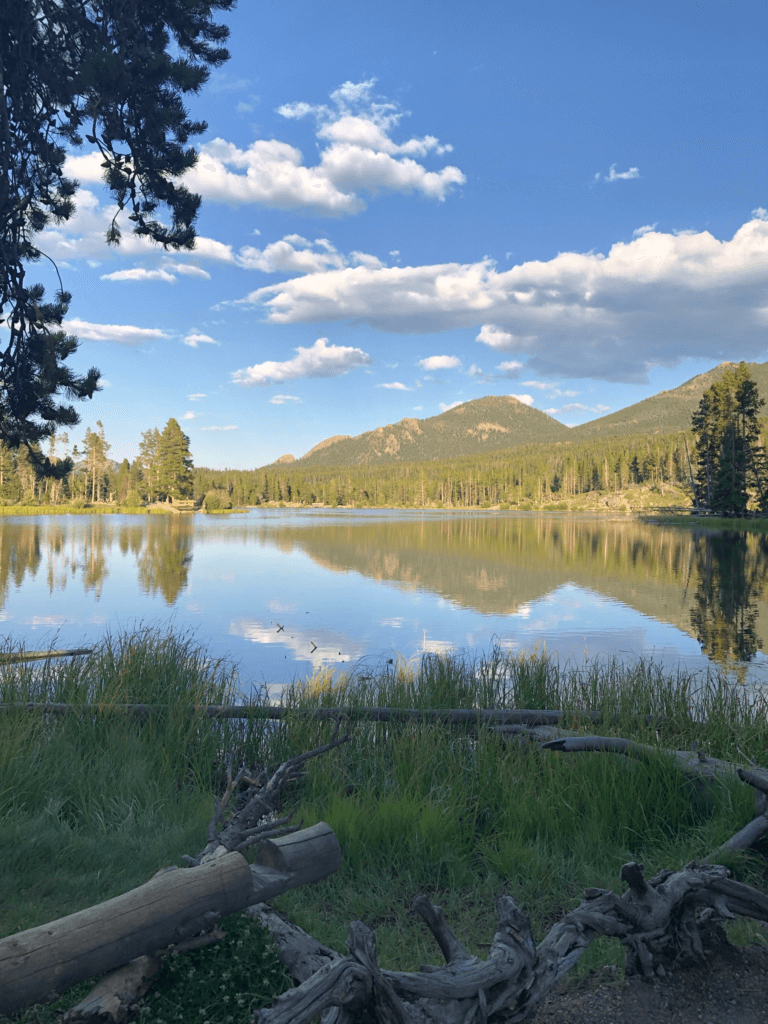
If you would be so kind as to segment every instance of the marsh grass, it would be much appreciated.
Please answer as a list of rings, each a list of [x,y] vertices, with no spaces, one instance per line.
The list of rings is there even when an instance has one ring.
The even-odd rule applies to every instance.
[[[651,663],[594,662],[579,670],[560,667],[545,655],[512,656],[497,648],[486,655],[426,655],[419,661],[360,667],[341,677],[322,672],[284,688],[281,699],[287,715],[279,724],[252,719],[215,721],[180,706],[237,703],[267,706],[267,692],[242,693],[234,666],[211,659],[191,635],[142,627],[131,633],[107,636],[91,655],[64,662],[0,664],[0,703],[29,700],[99,704],[99,710],[56,717],[17,709],[0,715],[0,936],[38,925],[123,893],[147,881],[157,869],[202,849],[215,793],[222,792],[228,751],[237,765],[271,765],[329,740],[334,724],[303,719],[294,711],[321,706],[564,708],[569,729],[584,723],[577,710],[596,710],[617,718],[599,729],[661,747],[688,749],[694,740],[702,752],[735,761],[768,764],[767,701],[721,676],[670,676]],[[506,891],[531,916],[536,941],[593,886],[619,889],[618,871],[626,860],[642,861],[648,875],[704,857],[754,817],[754,791],[737,781],[723,781],[699,793],[663,754],[636,761],[606,753],[565,754],[504,745],[488,730],[429,721],[382,723],[350,718],[350,741],[306,763],[307,776],[285,792],[279,814],[294,812],[293,823],[327,821],[343,849],[343,866],[331,877],[269,901],[323,943],[345,954],[349,923],[357,918],[375,929],[380,966],[409,972],[442,959],[431,934],[409,906],[419,892],[441,906],[447,922],[471,953],[485,957],[496,926],[495,897]],[[221,923],[228,938],[218,945],[169,959],[141,1007],[142,1024],[188,1020],[218,1024],[247,1024],[255,1009],[294,984],[277,960],[270,935],[240,913]],[[725,859],[735,877],[765,890],[768,885],[764,847]],[[624,959],[618,940],[595,941],[572,974],[576,981],[605,964],[620,969]],[[91,981],[74,987],[57,1002],[21,1013],[23,1024],[46,1024],[90,991]],[[110,709],[117,703],[168,705],[143,720]],[[732,933],[742,942],[761,940],[760,928],[739,922]],[[658,729],[643,718],[658,715]]]

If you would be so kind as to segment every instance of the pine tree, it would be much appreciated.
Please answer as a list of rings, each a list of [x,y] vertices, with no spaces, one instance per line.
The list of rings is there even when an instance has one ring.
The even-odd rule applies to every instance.
[[[160,437],[158,448],[159,480],[158,485],[159,492],[171,500],[185,500],[192,497],[193,489],[193,461],[189,448],[190,438],[182,432],[177,420],[170,418]]]
[[[736,369],[728,371],[705,392],[691,421],[696,438],[696,484],[700,501],[716,513],[741,516],[745,514],[751,491],[762,510],[766,503],[766,457],[760,441],[758,411],[766,402],[759,397],[756,383],[751,377],[743,360]]]
[[[159,429],[155,428],[143,432],[139,450],[140,452],[138,462],[144,476],[144,493],[146,498],[151,504],[157,496],[159,473],[159,458],[160,434]]]

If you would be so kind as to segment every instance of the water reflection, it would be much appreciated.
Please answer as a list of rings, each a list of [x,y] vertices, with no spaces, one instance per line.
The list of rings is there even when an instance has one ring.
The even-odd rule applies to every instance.
[[[382,654],[410,654],[474,645],[481,647],[497,636],[512,651],[559,639],[560,650],[617,653],[624,658],[663,649],[673,661],[689,650],[737,670],[762,667],[768,632],[768,539],[759,535],[686,530],[604,518],[507,514],[324,512],[273,512],[228,518],[196,516],[73,516],[5,519],[0,522],[0,616],[12,622],[15,636],[55,625],[72,631],[72,646],[101,634],[103,627],[172,614],[178,626],[201,626],[203,637],[219,645],[217,651],[247,662],[245,675],[274,679]]]
[[[714,534],[696,538],[693,570],[697,584],[690,622],[704,653],[717,663],[724,664],[732,660],[750,662],[764,644],[758,633],[758,600],[763,597],[768,569],[768,540],[764,536],[743,534]]]

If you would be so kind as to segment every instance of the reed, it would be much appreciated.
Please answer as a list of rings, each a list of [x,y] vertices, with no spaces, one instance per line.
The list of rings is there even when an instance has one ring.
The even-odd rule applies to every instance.
[[[272,765],[329,739],[334,723],[293,716],[291,711],[317,707],[491,708],[584,709],[616,717],[609,732],[662,747],[687,749],[694,740],[704,754],[768,766],[768,702],[722,675],[669,675],[651,662],[594,661],[584,668],[562,667],[544,654],[513,656],[497,647],[485,654],[425,655],[420,661],[359,665],[343,676],[323,672],[285,687],[280,701],[288,712],[280,721],[211,718],[183,710],[190,705],[270,704],[266,689],[244,688],[233,663],[212,659],[190,633],[142,625],[132,632],[106,635],[91,654],[62,662],[0,661],[0,704],[36,701],[99,705],[99,709],[57,716],[8,708],[0,720],[0,936],[38,925],[118,895],[145,882],[157,869],[199,849],[231,754],[235,765]],[[350,921],[358,919],[375,928],[380,966],[410,972],[435,959],[434,939],[408,909],[417,892],[435,902],[470,952],[484,957],[496,924],[494,897],[506,890],[531,917],[537,942],[554,922],[580,902],[585,887],[616,888],[621,864],[631,860],[645,863],[646,875],[702,858],[753,818],[754,792],[736,780],[694,796],[679,770],[663,754],[640,761],[602,753],[564,754],[503,744],[487,728],[429,720],[350,723],[351,740],[313,760],[279,812],[310,824],[323,819],[333,828],[343,851],[343,867],[320,883],[289,892],[270,902],[320,941],[344,954]],[[244,914],[222,921],[225,942],[170,959],[139,1009],[143,1024],[243,1024],[293,982],[279,963],[270,935]],[[722,859],[737,878],[764,890],[768,884],[764,846]],[[622,970],[623,952],[616,939],[595,941],[573,973],[575,981],[603,965]],[[47,1006],[33,1007],[18,1018],[24,1024],[50,1024],[93,987],[84,982]],[[764,941],[759,926],[739,921],[730,931],[732,942]],[[114,706],[129,703],[164,705],[148,716],[124,715]]]

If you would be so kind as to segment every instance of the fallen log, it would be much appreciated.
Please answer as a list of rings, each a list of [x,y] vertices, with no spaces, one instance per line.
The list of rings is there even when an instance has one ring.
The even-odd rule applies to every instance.
[[[145,992],[155,971],[152,961],[170,946],[213,932],[220,918],[335,872],[341,866],[341,851],[332,829],[324,821],[305,829],[286,825],[290,817],[268,821],[285,786],[305,774],[297,770],[304,761],[349,740],[348,735],[337,740],[338,724],[330,743],[288,760],[270,776],[268,768],[251,774],[243,767],[234,779],[229,764],[226,791],[217,801],[207,834],[207,845],[197,857],[183,856],[191,870],[172,866],[160,870],[146,884],[106,902],[52,922],[0,939],[0,1013],[8,1015],[40,1001],[54,1001],[70,985],[112,971],[96,990],[70,1012],[69,1020],[83,1020],[99,1016],[116,1021],[124,1019],[130,1006]],[[227,820],[224,810],[242,782],[248,789],[237,797],[237,811]],[[249,846],[258,846],[256,862],[250,866],[241,853]]]

